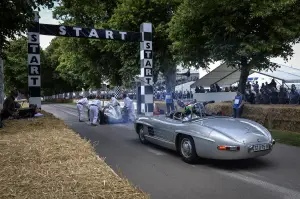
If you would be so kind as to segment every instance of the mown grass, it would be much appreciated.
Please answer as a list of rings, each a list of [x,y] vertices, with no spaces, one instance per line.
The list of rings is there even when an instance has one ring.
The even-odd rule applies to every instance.
[[[271,133],[273,137],[276,141],[277,142],[284,144],[300,147],[300,133],[291,132],[279,130],[270,130]]]

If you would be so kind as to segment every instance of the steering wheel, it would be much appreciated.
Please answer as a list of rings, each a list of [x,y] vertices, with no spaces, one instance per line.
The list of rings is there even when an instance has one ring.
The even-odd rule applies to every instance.
[[[173,119],[176,120],[182,120],[184,117],[184,113],[180,112],[176,112],[175,114],[174,112]]]

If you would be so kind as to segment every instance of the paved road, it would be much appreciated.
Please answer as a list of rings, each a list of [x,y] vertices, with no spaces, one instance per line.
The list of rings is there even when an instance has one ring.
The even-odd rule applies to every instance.
[[[272,153],[264,157],[252,160],[242,161],[224,161],[202,160],[196,165],[190,165],[181,161],[180,157],[173,152],[157,147],[150,145],[144,145],[139,142],[137,135],[134,131],[132,124],[105,125],[94,127],[90,126],[86,123],[79,123],[77,117],[77,112],[74,105],[66,104],[57,104],[53,105],[43,105],[42,108],[47,111],[62,119],[74,130],[82,136],[90,140],[95,144],[95,148],[100,157],[105,157],[108,164],[120,175],[126,176],[131,182],[150,194],[153,199],[217,199],[221,198],[240,199],[269,198],[276,199],[300,199],[300,150],[299,148],[276,144]]]

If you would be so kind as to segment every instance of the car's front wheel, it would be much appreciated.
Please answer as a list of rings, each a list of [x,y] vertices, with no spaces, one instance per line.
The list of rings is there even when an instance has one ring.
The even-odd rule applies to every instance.
[[[137,129],[139,137],[140,142],[144,144],[148,143],[147,142],[146,138],[145,137],[144,126],[143,125],[139,125]]]
[[[193,138],[189,136],[182,136],[180,140],[179,150],[183,161],[190,164],[195,163],[198,158],[198,156],[197,156],[194,142]]]

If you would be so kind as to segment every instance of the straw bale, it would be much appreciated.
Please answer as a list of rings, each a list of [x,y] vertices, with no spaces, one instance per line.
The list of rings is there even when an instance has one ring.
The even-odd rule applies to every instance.
[[[130,184],[125,178],[121,178],[115,174],[105,162],[97,156],[91,143],[81,138],[69,128],[60,120],[50,114],[43,112],[45,116],[40,118],[5,121],[5,127],[0,130],[0,193],[0,198],[31,198],[29,199],[56,198],[73,199],[77,198],[134,199],[140,199],[149,198],[149,196]]]
[[[300,132],[300,105],[259,105],[245,104],[242,113],[242,117],[248,119],[253,120],[265,126],[266,128],[273,129],[283,130],[296,132]],[[222,111],[225,115],[232,116],[232,103],[221,102],[221,103],[208,104],[206,109],[210,112],[217,112]]]

